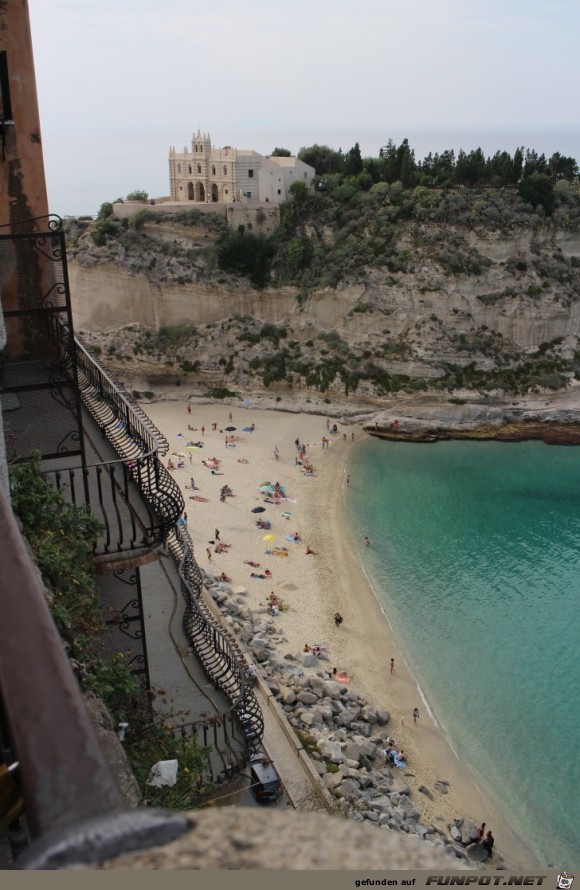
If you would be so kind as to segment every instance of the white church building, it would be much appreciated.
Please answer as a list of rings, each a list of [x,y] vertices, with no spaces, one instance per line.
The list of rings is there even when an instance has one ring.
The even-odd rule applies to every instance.
[[[210,134],[202,134],[198,131],[191,141],[191,151],[186,146],[181,154],[171,148],[169,154],[169,169],[171,202],[201,203],[232,203],[236,202],[256,204],[265,203],[279,204],[287,199],[290,187],[294,181],[302,181],[310,189],[315,173],[314,168],[293,157],[264,156],[252,150],[242,150],[228,146],[219,149],[212,146]]]

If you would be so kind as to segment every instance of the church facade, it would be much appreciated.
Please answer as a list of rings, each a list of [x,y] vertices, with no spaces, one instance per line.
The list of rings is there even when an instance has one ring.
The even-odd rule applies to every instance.
[[[220,148],[212,147],[210,134],[203,134],[198,131],[191,141],[191,149],[186,148],[180,153],[171,148],[169,154],[170,193],[172,202],[199,203],[281,203],[287,199],[290,187],[294,181],[302,181],[310,189],[315,173],[314,168],[293,157],[280,157],[264,156],[252,150],[241,150],[227,146]]]

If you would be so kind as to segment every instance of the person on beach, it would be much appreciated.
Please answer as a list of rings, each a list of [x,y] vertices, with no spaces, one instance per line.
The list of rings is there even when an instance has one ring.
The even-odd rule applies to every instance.
[[[347,487],[351,486],[350,485],[350,475],[347,475],[347,481],[346,479]]]
[[[307,545],[305,551],[305,555],[316,555],[314,550],[311,549],[310,546]]]
[[[395,662],[393,656],[390,660],[390,673],[393,674],[395,673]]]
[[[231,582],[232,579],[228,576],[223,571],[219,577],[220,580],[224,582]]]
[[[206,548],[207,558],[208,556],[208,561],[210,562],[212,561],[212,557],[211,550],[208,548]]]
[[[340,612],[336,612],[334,616],[335,625],[338,627],[342,624],[344,619]]]
[[[415,725],[419,716],[419,711],[417,707],[415,707],[412,714],[414,722]]]
[[[219,541],[220,539],[220,534],[219,529],[216,528],[215,530],[214,537],[216,541]]]
[[[206,435],[205,434],[205,426],[202,426],[201,429],[202,436]]]
[[[217,422],[213,422],[212,425],[212,431],[217,431]]]
[[[479,829],[478,828],[479,836],[480,840],[483,839],[485,832],[486,824],[487,823],[483,822],[482,823]]]
[[[280,457],[279,451],[276,445],[274,448],[274,457],[276,461],[279,461]]]
[[[364,543],[366,547],[370,547],[371,542],[367,535],[366,537],[365,535],[364,542]]]
[[[231,424],[233,421],[233,416],[231,410],[228,415],[228,419]]]
[[[187,406],[187,410],[188,414],[191,414],[191,406],[189,403]]]
[[[494,838],[491,830],[488,830],[484,838],[481,842],[481,846],[485,848],[490,856],[491,856],[493,845],[494,847]]]

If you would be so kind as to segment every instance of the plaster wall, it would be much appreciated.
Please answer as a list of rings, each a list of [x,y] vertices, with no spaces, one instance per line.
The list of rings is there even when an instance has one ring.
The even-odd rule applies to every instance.
[[[0,225],[48,215],[48,205],[44,170],[39,116],[28,6],[27,0],[8,0],[0,5],[0,51],[6,52],[13,121],[4,125],[4,157],[0,165]],[[37,227],[41,230],[47,226],[45,221]],[[32,227],[29,223],[24,230],[30,231]]]

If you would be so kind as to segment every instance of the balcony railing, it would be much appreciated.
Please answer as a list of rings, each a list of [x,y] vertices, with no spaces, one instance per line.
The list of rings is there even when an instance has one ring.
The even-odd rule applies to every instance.
[[[19,535],[8,504],[0,495],[0,563],[4,566],[1,579],[0,616],[0,761],[17,766],[30,831],[40,844],[26,861],[26,867],[53,868],[68,862],[99,861],[98,849],[112,856],[124,849],[140,849],[170,840],[188,829],[188,823],[181,815],[148,810],[126,813],[86,712],[69,663],[45,601],[43,590]],[[95,552],[116,553],[166,542],[180,567],[181,588],[185,601],[184,627],[209,677],[227,695],[232,707],[225,713],[181,729],[214,738],[225,772],[240,766],[233,742],[242,737],[251,751],[258,748],[264,729],[261,711],[246,673],[244,658],[235,640],[223,630],[201,598],[203,576],[195,560],[191,539],[176,524],[185,507],[180,489],[158,458],[168,451],[168,443],[110,373],[104,370],[81,341],[73,336],[70,319],[64,243],[60,235],[50,259],[57,283],[48,292],[65,293],[67,319],[48,311],[50,340],[60,349],[58,357],[63,373],[120,459],[105,464],[47,471],[47,476],[76,504],[84,503],[103,521],[105,533]],[[67,448],[43,449],[44,456],[63,456]],[[43,239],[35,236],[32,250],[37,250]],[[80,416],[73,404],[72,416]]]
[[[114,491],[122,492],[123,504],[130,501],[130,482],[135,481],[152,517],[160,516],[164,519],[158,527],[148,529],[149,535],[157,532],[162,536],[179,565],[182,593],[185,601],[184,630],[210,678],[226,695],[237,715],[249,748],[252,752],[260,745],[264,732],[263,716],[246,671],[244,657],[236,641],[222,629],[201,598],[203,576],[195,559],[193,544],[188,533],[176,525],[184,506],[180,489],[157,457],[159,452],[166,453],[169,445],[109,372],[104,371],[86,346],[76,337],[78,378],[83,401],[119,455],[128,458],[115,472],[119,478],[116,488],[113,473],[109,484],[111,503]],[[152,448],[151,453],[143,455],[138,449]],[[139,515],[131,517],[137,531]],[[99,492],[99,505],[105,502],[101,488]],[[132,530],[128,540],[136,540]]]
[[[203,576],[194,556],[193,546],[188,532],[176,527],[168,539],[168,546],[179,561],[179,572],[183,597],[186,605],[183,621],[184,630],[209,676],[229,699],[236,713],[250,751],[254,752],[260,747],[264,731],[263,715],[253,689],[253,680],[248,676],[245,659],[236,641],[218,623],[202,599]]]
[[[123,851],[143,849],[179,836],[188,830],[188,821],[183,814],[147,809],[127,810],[101,748],[46,601],[45,593],[4,493],[0,489],[0,562],[2,566],[0,605],[0,764],[11,769],[8,776],[0,770],[0,800],[5,801],[5,783],[16,781],[14,800],[21,794],[32,845],[16,863],[20,868],[57,868],[69,863],[94,863]],[[14,820],[20,811],[16,802],[9,818]]]

